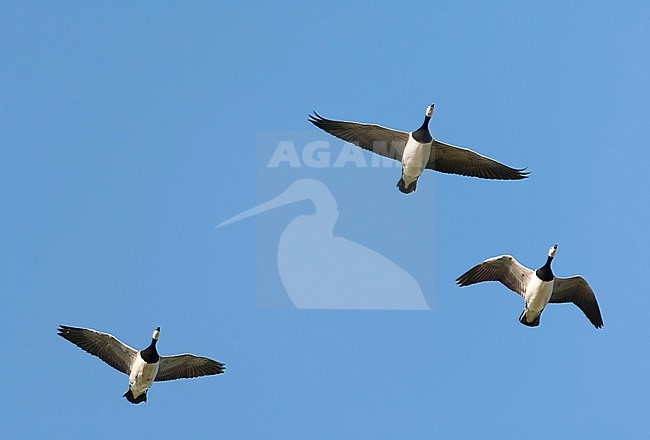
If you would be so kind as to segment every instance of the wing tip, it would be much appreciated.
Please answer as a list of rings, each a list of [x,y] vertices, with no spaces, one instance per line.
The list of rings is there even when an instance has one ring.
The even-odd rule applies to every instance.
[[[216,371],[215,375],[222,374],[225,372],[226,368],[225,364],[217,361],[215,361],[216,365]]]
[[[465,287],[474,284],[470,278],[471,274],[469,273],[473,270],[470,270],[458,277],[455,281],[456,284],[460,287]]]
[[[512,168],[506,166],[508,172],[501,174],[496,174],[491,178],[499,180],[521,180],[529,178],[531,173],[530,171],[525,171],[528,169],[527,167],[523,168]]]
[[[524,168],[514,169],[517,173],[519,177],[518,178],[519,180],[529,178],[531,171],[525,171],[529,168],[525,167]]]
[[[308,121],[317,126],[319,126],[318,124],[323,122],[327,122],[328,120],[327,119],[323,117],[314,110],[313,111],[313,116],[312,114],[308,114]]]
[[[604,323],[602,317],[599,313],[598,315],[594,321],[592,321],[590,320],[596,329],[601,329],[604,325]]]
[[[483,178],[498,180],[521,180],[529,178],[531,171],[526,171],[528,167],[522,168],[514,168],[508,167],[504,165],[507,169],[500,172],[493,170],[492,176],[485,177]],[[479,176],[472,176],[475,177],[481,177]]]
[[[57,335],[65,338],[66,336],[71,334],[73,330],[77,329],[74,327],[63,325],[60,324],[57,329]]]

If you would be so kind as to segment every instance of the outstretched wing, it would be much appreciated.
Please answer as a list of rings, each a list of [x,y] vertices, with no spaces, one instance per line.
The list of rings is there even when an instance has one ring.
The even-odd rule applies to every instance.
[[[68,340],[90,354],[98,357],[109,365],[121,372],[126,374],[130,374],[130,368],[138,351],[123,343],[113,336],[109,334],[90,329],[73,327],[60,325],[58,331],[58,335]]]
[[[527,178],[529,173],[522,169],[511,168],[492,159],[465,148],[458,147],[435,140],[434,140],[427,168],[441,172],[488,179],[511,180],[518,180]]]
[[[600,310],[594,292],[584,278],[580,276],[575,276],[567,278],[562,278],[556,277],[552,294],[549,303],[564,303],[571,302],[581,309],[586,316],[597,329],[603,327],[603,322]]]
[[[383,127],[378,125],[334,120],[327,119],[314,112],[314,115],[309,115],[309,121],[316,126],[338,138],[356,145],[366,150],[373,152],[382,156],[401,161],[403,156],[405,146],[409,138],[409,134],[404,132]]]
[[[499,281],[514,292],[525,297],[526,288],[534,271],[518,263],[510,254],[491,258],[480,263],[456,279],[456,283],[462,287],[485,281]]]
[[[214,375],[223,373],[225,368],[224,364],[205,357],[201,357],[189,354],[182,354],[171,356],[164,356],[160,358],[159,369],[154,381],[165,381],[186,378],[191,378],[209,375]]]

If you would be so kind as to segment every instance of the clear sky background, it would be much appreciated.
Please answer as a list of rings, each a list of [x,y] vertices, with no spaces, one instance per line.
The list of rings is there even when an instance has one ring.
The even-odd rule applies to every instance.
[[[0,425],[5,438],[114,438],[118,436],[237,438],[488,438],[493,439],[648,438],[649,340],[648,336],[649,184],[649,3],[641,2],[434,1],[363,5],[336,2],[263,4],[243,2],[11,2],[3,2],[0,18],[0,204],[0,350]],[[348,167],[331,171],[341,216],[335,232],[377,249],[389,249],[405,230],[422,232],[422,241],[404,240],[390,256],[402,266],[431,276],[422,286],[432,311],[408,312],[270,310],[259,306],[258,244],[260,217],[216,230],[214,225],[258,203],[257,134],[277,130],[299,131],[328,140],[305,120],[312,109],[334,118],[373,122],[405,130],[417,129],[428,103],[437,103],[430,130],[437,139],[473,148],[513,166],[528,166],[532,177],[525,182],[496,182],[425,172],[415,193],[407,197],[395,189],[400,170],[370,172]],[[160,354],[187,352],[209,356],[227,364],[224,376],[154,384],[146,404],[134,406],[122,398],[129,379],[55,335],[58,324],[90,327],[112,333],[136,348],[147,346],[153,328],[161,325]],[[508,252],[528,266],[539,267],[553,243],[560,243],[553,270],[560,276],[583,274],[596,292],[606,326],[597,331],[574,305],[549,305],[537,329],[518,323],[523,301],[496,282],[459,289],[453,279],[483,259]],[[369,227],[361,239],[345,218],[366,217]],[[308,203],[272,215],[309,213]],[[390,216],[408,219],[405,227],[391,228]]]

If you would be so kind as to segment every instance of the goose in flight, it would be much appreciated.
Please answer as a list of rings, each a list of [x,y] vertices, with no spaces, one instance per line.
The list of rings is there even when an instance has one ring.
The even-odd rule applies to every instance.
[[[458,278],[455,282],[462,287],[485,281],[498,281],[514,292],[522,296],[525,300],[525,306],[519,320],[523,324],[530,327],[539,326],[541,313],[548,303],[574,303],[597,329],[603,327],[603,322],[597,301],[594,293],[585,279],[578,275],[566,278],[555,277],[551,268],[551,263],[556,254],[557,244],[549,249],[547,261],[542,267],[536,270],[532,270],[522,265],[509,255],[500,256],[488,259],[477,265]]]
[[[171,356],[159,356],[156,347],[160,331],[160,326],[154,330],[151,343],[146,349],[138,351],[120,341],[112,335],[91,329],[59,325],[58,335],[66,339],[92,355],[96,356],[117,370],[129,376],[129,387],[124,396],[129,402],[136,404],[147,401],[147,392],[154,381],[165,381],[178,379],[220,374],[224,372],[224,364],[205,357],[200,357],[189,354],[182,354]]]
[[[402,174],[397,186],[402,193],[409,194],[416,190],[417,180],[425,168],[441,172],[488,179],[517,180],[526,178],[530,174],[522,169],[512,168],[471,150],[444,143],[432,138],[428,126],[434,110],[434,103],[426,108],[424,121],[418,129],[409,133],[371,124],[326,119],[315,112],[309,116],[309,122],[336,137],[379,155],[400,161],[402,165]]]

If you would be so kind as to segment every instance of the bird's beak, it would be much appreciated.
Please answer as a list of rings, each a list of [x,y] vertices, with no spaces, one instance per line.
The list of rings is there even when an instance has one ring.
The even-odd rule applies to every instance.
[[[294,191],[289,191],[290,187],[278,196],[253,208],[249,209],[226,220],[215,227],[218,228],[234,223],[269,210],[306,199],[307,197],[301,196]]]

